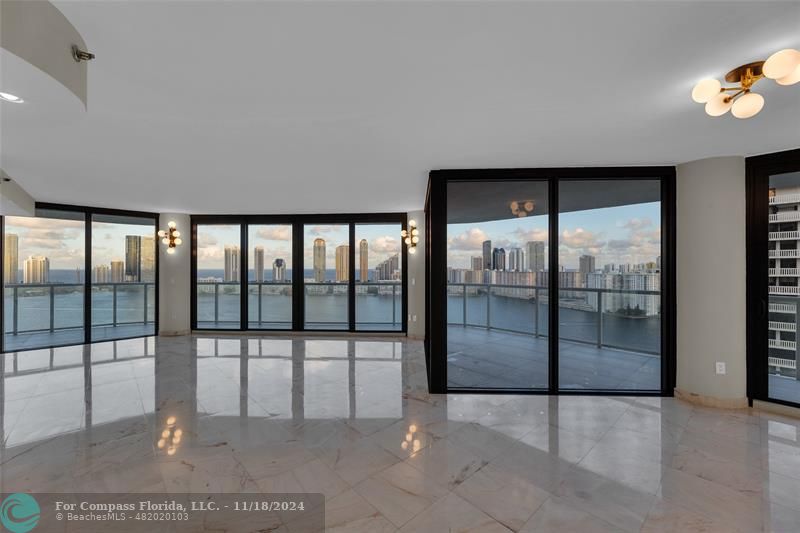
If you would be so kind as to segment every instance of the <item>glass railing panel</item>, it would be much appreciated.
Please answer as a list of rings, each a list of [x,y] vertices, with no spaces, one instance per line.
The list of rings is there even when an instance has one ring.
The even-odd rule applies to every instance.
[[[240,309],[240,282],[197,282],[197,324],[199,329],[211,328],[236,329],[240,327],[239,315]]]
[[[402,285],[398,282],[377,282],[363,283],[357,282],[355,286],[356,294],[356,330],[398,331],[402,329]]]
[[[448,325],[465,325],[465,285],[448,284],[447,289],[447,317]]]
[[[489,286],[489,303],[487,307],[489,328],[532,335],[536,333],[537,303],[537,289],[520,286]]]
[[[348,329],[348,283],[319,283],[305,282],[305,329],[329,329],[344,330]]]
[[[250,281],[248,287],[248,315],[249,327],[255,329],[292,329],[292,283],[269,282],[259,283]]]
[[[559,315],[558,330],[560,339],[594,344],[598,344],[599,334],[599,325],[597,311],[597,294],[578,290],[559,290]]]
[[[660,354],[661,348],[661,294],[645,293],[636,294],[626,293],[601,293],[603,310],[602,325],[602,345],[656,355]]]
[[[465,298],[466,306],[464,310],[465,324],[468,326],[473,326],[488,327],[487,319],[490,311],[489,309],[490,303],[488,286],[478,285],[465,285]]]

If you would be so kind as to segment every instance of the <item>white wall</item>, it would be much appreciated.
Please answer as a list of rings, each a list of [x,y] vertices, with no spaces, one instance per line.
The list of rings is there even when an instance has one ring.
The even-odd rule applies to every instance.
[[[424,211],[415,211],[407,213],[409,220],[415,220],[420,233],[420,241],[417,246],[417,253],[408,255],[408,311],[409,315],[408,324],[408,336],[417,339],[423,339],[425,331],[424,323],[425,319],[425,224]]]
[[[685,163],[677,167],[677,387],[680,392],[725,400],[742,401],[746,396],[746,348],[745,344],[746,296],[745,205],[745,162],[743,157],[721,157]],[[715,362],[726,362],[727,375],[716,375]]]
[[[159,229],[166,229],[169,221],[175,221],[177,229],[181,232],[182,245],[176,247],[175,254],[166,254],[166,246],[159,242],[159,334],[172,335],[188,334],[190,330],[191,287],[190,280],[191,237],[190,216],[185,214],[178,214],[162,213],[160,216]]]
[[[0,215],[5,216],[34,216],[35,212],[35,201],[18,183],[12,180],[4,181],[9,178],[0,168]]]

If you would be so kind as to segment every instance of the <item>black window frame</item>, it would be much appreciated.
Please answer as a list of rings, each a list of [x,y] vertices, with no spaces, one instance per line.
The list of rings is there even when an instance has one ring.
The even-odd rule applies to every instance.
[[[408,215],[404,212],[385,213],[327,214],[273,214],[219,215],[207,214],[191,215],[191,330],[205,333],[220,332],[252,332],[260,334],[295,332],[329,333],[406,334],[408,327],[408,259],[407,246],[401,243],[402,270],[401,274],[402,298],[402,326],[400,330],[356,330],[355,314],[355,226],[359,224],[399,224],[402,231],[407,229]],[[292,328],[249,328],[247,288],[249,275],[240,275],[240,328],[214,329],[197,327],[197,225],[239,224],[241,232],[241,253],[240,264],[246,267],[245,272],[249,271],[248,233],[250,225],[290,225],[292,229]],[[344,329],[305,329],[304,240],[304,228],[305,224],[325,224],[348,225],[349,232],[348,328]]]
[[[629,167],[580,167],[477,169],[443,169],[430,171],[425,206],[426,230],[426,299],[425,350],[430,393],[520,394],[632,396],[673,396],[676,382],[676,303],[675,295],[676,277],[676,170],[674,166],[633,166]],[[559,181],[594,181],[659,180],[661,184],[661,254],[662,258],[661,285],[662,316],[661,331],[661,386],[660,391],[604,389],[559,389],[559,375],[558,342],[549,342],[548,377],[548,389],[529,389],[459,388],[449,387],[447,381],[447,320],[446,316],[447,264],[447,217],[447,183],[451,181],[548,181],[548,265],[551,273],[559,266],[558,247],[551,244],[559,242]],[[548,339],[558,339],[558,306],[548,306]],[[548,294],[559,294],[558,277],[550,275],[548,279]]]
[[[800,171],[800,148],[745,158],[746,176],[746,300],[747,307],[746,320],[746,352],[747,396],[750,407],[756,400],[793,407],[800,407],[800,403],[769,397],[768,346],[769,259],[768,255],[769,233],[769,180],[771,175]]]
[[[10,351],[5,351],[5,305],[0,305],[0,323],[3,329],[0,338],[0,353],[10,353],[34,350],[81,345],[157,336],[160,328],[159,321],[159,315],[160,299],[159,294],[160,280],[159,267],[160,255],[158,246],[159,240],[155,234],[159,229],[160,217],[159,213],[140,211],[44,202],[35,202],[33,217],[38,217],[39,212],[45,210],[79,213],[83,215],[84,227],[84,277],[83,328],[84,338],[81,342],[41,346]],[[92,267],[92,219],[93,215],[123,216],[153,219],[156,248],[155,259],[155,289],[154,330],[152,334],[128,336],[110,339],[92,339],[92,281],[91,277]],[[4,250],[6,225],[5,220],[6,216],[0,216],[0,233],[3,237],[0,241],[0,263],[4,262],[5,258]],[[3,300],[5,297],[5,283],[3,283]]]

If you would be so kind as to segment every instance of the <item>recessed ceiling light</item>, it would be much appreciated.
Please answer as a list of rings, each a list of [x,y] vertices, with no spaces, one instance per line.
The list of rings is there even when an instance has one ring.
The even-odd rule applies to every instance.
[[[6,101],[14,103],[23,103],[24,101],[23,99],[10,93],[0,92],[0,99]]]

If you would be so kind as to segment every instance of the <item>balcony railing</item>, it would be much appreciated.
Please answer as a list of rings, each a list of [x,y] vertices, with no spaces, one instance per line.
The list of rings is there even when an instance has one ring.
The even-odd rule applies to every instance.
[[[386,281],[382,282],[355,282],[356,310],[356,329],[375,330],[400,330],[402,326],[402,286],[399,282]],[[262,282],[248,281],[248,327],[255,329],[292,329],[292,282]],[[304,296],[306,300],[306,327],[310,329],[348,329],[349,286],[348,282],[316,282],[304,281]],[[238,328],[240,323],[239,282],[197,281],[197,319],[199,328]]]
[[[769,258],[796,258],[800,257],[800,250],[794,249],[790,249],[788,250],[769,250]]]
[[[83,328],[84,284],[50,283],[39,284],[6,284],[4,288],[5,324],[4,331],[11,335],[51,332]],[[91,327],[102,327],[154,323],[155,287],[154,282],[121,282],[117,283],[91,283],[92,309],[93,313]]]
[[[796,362],[798,354],[798,344],[796,338],[797,332],[798,308],[796,296],[782,294],[769,297],[768,313],[781,315],[779,317],[771,316],[768,322],[768,328],[774,338],[768,339],[768,346],[771,351],[768,357],[769,361],[770,373],[785,376],[793,376],[800,379],[800,375],[797,374]],[[794,287],[769,287],[772,295],[772,289],[797,289]],[[793,353],[793,358],[788,357]],[[785,336],[789,338],[780,338]]]
[[[777,213],[769,214],[769,222],[787,222],[796,221],[800,220],[800,211],[784,211]]]
[[[776,295],[800,295],[800,287],[796,286],[769,286],[769,294]]]
[[[565,340],[656,355],[660,354],[660,291],[586,288],[561,288],[559,302],[559,338]],[[463,283],[448,283],[448,325],[470,326],[542,337],[547,337],[547,324],[548,288],[541,286]]]
[[[776,231],[774,232],[769,232],[769,240],[773,241],[782,240],[800,240],[800,231]]]
[[[787,194],[777,195],[769,197],[769,204],[772,205],[794,203],[800,203],[800,194],[795,193],[793,194]]]
[[[769,276],[774,277],[795,277],[800,276],[800,269],[796,268],[769,268]]]

